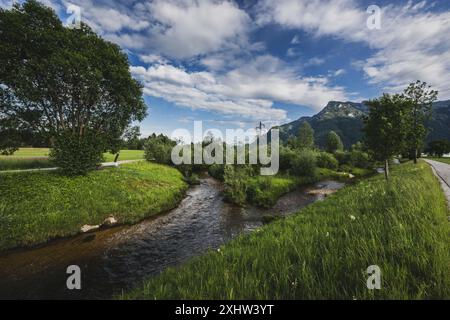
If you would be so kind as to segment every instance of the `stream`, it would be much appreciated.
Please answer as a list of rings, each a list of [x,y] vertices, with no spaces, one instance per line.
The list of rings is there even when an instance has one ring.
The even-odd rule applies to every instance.
[[[262,219],[266,215],[277,215],[286,216],[324,197],[322,191],[341,189],[345,184],[332,181],[324,181],[311,186],[298,189],[281,197],[273,208],[267,209],[252,207],[241,208],[223,201],[221,183],[209,177],[201,180],[200,184],[189,189],[186,196],[177,208],[165,213],[131,226],[122,226],[54,241],[32,249],[19,249],[0,254],[0,299],[108,299],[141,283],[143,279],[156,275],[168,267],[178,265],[195,256],[201,255],[210,249],[215,249],[241,233],[247,233],[263,225]],[[68,290],[66,286],[67,277],[66,270],[69,265],[78,265],[81,269],[81,290]]]

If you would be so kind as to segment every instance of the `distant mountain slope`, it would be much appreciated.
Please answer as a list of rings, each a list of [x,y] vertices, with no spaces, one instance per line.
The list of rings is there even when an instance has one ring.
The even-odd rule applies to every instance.
[[[279,127],[281,140],[286,141],[291,136],[297,135],[300,125],[305,121],[309,123],[315,131],[316,144],[322,147],[325,145],[326,137],[329,131],[333,130],[339,134],[346,148],[359,141],[361,141],[363,134],[362,130],[363,126],[363,117],[368,111],[367,106],[363,103],[330,101],[321,112],[311,117],[303,117],[297,120]],[[427,124],[430,130],[428,141],[440,139],[446,139],[450,140],[450,100],[445,101],[438,101],[433,106],[433,117]]]

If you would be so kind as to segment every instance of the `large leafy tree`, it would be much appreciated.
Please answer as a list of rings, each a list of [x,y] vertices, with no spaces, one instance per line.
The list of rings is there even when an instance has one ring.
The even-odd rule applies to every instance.
[[[39,133],[58,147],[71,146],[76,150],[65,150],[64,154],[83,151],[75,149],[87,143],[83,139],[94,139],[97,154],[107,150],[115,151],[120,144],[122,133],[132,121],[140,121],[145,117],[146,109],[142,96],[142,86],[130,76],[128,58],[118,46],[104,40],[98,36],[84,23],[79,29],[65,28],[53,11],[34,0],[30,0],[21,5],[16,4],[11,10],[0,9],[0,93],[7,106],[0,110],[0,119],[5,118],[13,119],[17,125]],[[67,144],[59,140],[69,139],[71,143]]]
[[[372,100],[367,102],[369,109],[369,115],[364,119],[365,123],[364,131],[365,133],[365,142],[373,154],[374,158],[385,163],[385,178],[389,179],[389,161],[392,157],[401,153],[405,146],[405,140],[408,130],[407,116],[411,106],[409,101],[402,95],[394,95],[384,94],[381,98]]]
[[[307,121],[303,122],[299,130],[298,141],[298,146],[301,148],[313,148],[314,146],[314,131],[310,124]]]
[[[438,91],[433,90],[424,82],[418,81],[410,84],[404,91],[404,95],[410,102],[410,111],[407,118],[409,127],[408,132],[408,142],[407,147],[414,160],[414,163],[417,163],[417,159],[419,155],[419,151],[423,146],[424,140],[428,132],[424,122],[430,118],[432,113],[432,103],[437,100]]]

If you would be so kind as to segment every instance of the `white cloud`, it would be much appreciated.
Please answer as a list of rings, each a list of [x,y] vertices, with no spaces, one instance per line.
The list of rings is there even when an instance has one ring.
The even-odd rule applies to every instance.
[[[182,59],[190,58],[219,51],[242,48],[248,46],[247,37],[251,22],[250,17],[233,2],[225,0],[165,0],[143,1],[138,2],[129,0],[115,1],[100,0],[96,1],[88,0],[70,0],[82,8],[82,20],[89,24],[95,31],[100,33],[108,39],[128,48],[139,50],[143,54],[150,52],[171,58]]]
[[[237,43],[245,41],[245,37],[250,21],[250,17],[231,2],[193,1],[155,1],[149,5],[152,13],[155,19],[165,27],[154,34],[153,40],[158,46],[164,50],[164,53],[176,58],[185,58],[216,51],[228,46],[228,42]]]
[[[379,85],[388,90],[398,90],[404,87],[410,82],[418,79],[426,81],[441,91],[440,99],[450,98],[450,43],[449,39],[450,29],[450,12],[427,12],[427,1],[422,1],[415,4],[411,1],[404,5],[389,5],[382,8],[381,17],[381,30],[369,30],[366,25],[366,21],[369,16],[366,12],[366,8],[360,7],[356,1],[350,0],[284,0],[276,1],[264,0],[257,7],[257,20],[259,24],[275,23],[287,28],[304,30],[317,37],[326,36],[331,36],[345,40],[365,43],[376,52],[373,55],[359,64],[371,83]]]
[[[314,58],[310,58],[305,64],[305,66],[318,66],[323,64],[324,62],[325,64],[325,59],[317,57],[312,57]]]
[[[269,55],[262,55],[234,69],[222,74],[215,74],[211,72],[189,72],[183,69],[170,65],[155,65],[147,68],[141,67],[132,67],[131,71],[136,78],[142,81],[145,87],[144,91],[147,95],[161,97],[178,105],[190,107],[196,109],[204,109],[227,114],[232,114],[249,118],[280,121],[286,119],[286,111],[273,106],[275,101],[308,106],[318,111],[330,100],[344,100],[346,96],[342,88],[328,86],[326,78],[301,78],[281,60]]]
[[[292,38],[291,43],[291,44],[295,45],[296,44],[300,44],[300,40],[298,35],[296,35]]]

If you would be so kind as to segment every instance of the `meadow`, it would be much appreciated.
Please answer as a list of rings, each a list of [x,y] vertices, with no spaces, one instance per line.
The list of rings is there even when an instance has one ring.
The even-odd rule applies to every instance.
[[[15,152],[13,156],[0,156],[0,171],[11,170],[29,169],[48,168],[56,166],[48,159],[49,152],[49,148],[21,148]],[[144,150],[121,150],[120,152],[119,161],[124,160],[136,160],[144,158]],[[114,161],[116,155],[109,153],[103,153],[105,163]]]
[[[346,187],[322,201],[314,203],[290,217],[271,223],[248,235],[241,236],[218,249],[196,258],[178,267],[168,269],[158,276],[148,279],[134,290],[119,297],[123,299],[450,299],[450,228],[446,201],[439,184],[428,165],[421,161],[416,165],[406,163],[393,168],[390,180],[386,182],[381,174]],[[368,277],[367,268],[372,265],[378,265],[381,270],[381,290],[368,290],[366,283]]]
[[[86,224],[91,225],[101,224],[108,216],[112,215],[122,224],[134,223],[145,218],[168,210],[175,207],[183,197],[188,187],[178,170],[165,166],[147,162],[124,164],[117,168],[109,168],[90,172],[86,176],[66,177],[56,172],[3,173],[0,177],[0,251],[20,246],[32,246],[59,237],[75,235],[80,232],[80,227]]]

